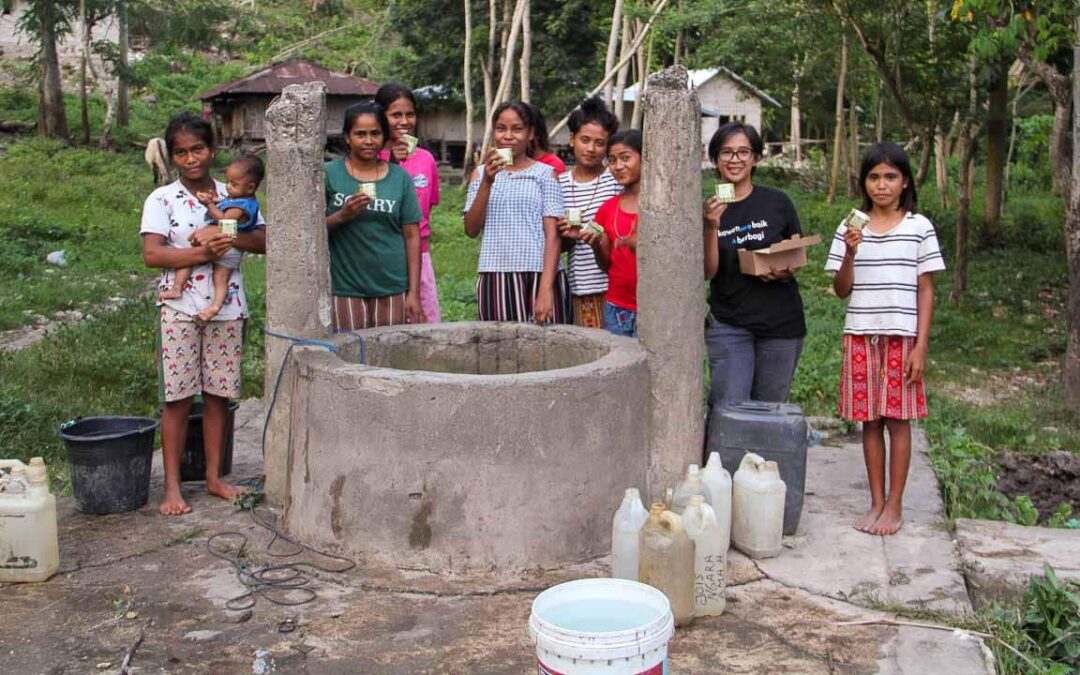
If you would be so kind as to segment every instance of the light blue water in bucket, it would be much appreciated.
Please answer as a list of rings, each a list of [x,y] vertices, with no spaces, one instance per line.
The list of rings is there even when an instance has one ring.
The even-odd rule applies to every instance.
[[[540,614],[544,620],[566,630],[591,633],[602,633],[637,629],[661,618],[661,612],[656,608],[630,601],[613,598],[587,598],[554,605]]]

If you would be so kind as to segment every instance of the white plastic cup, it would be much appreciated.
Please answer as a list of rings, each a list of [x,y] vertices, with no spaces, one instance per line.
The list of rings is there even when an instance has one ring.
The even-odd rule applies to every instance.
[[[359,193],[366,195],[373,201],[377,198],[377,185],[373,182],[365,182],[360,184]]]
[[[502,160],[506,166],[511,166],[514,162],[512,149],[508,148],[498,148],[497,152],[499,156]]]
[[[674,618],[667,598],[660,590],[632,580],[600,578],[570,581],[545,590],[534,600],[529,621],[529,632],[536,646],[537,670],[538,674],[609,675],[661,675],[667,672],[667,643],[674,634]]]

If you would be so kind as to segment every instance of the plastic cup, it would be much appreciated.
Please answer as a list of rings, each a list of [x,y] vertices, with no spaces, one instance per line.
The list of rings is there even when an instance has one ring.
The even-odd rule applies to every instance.
[[[221,233],[233,237],[237,236],[238,228],[238,222],[234,219],[221,219],[218,223]]]
[[[509,166],[513,164],[513,151],[509,148],[498,148],[497,152],[500,158],[501,158],[505,165]]]
[[[846,220],[846,228],[859,232],[869,223],[869,216],[863,212],[857,209],[853,209]]]
[[[571,207],[566,209],[566,217],[567,223],[570,227],[577,228],[582,227],[582,209]]]
[[[408,134],[402,134],[401,139],[403,141],[407,144],[407,154],[410,155],[414,152],[420,140],[416,137]]]
[[[368,196],[370,200],[374,201],[377,197],[377,185],[373,182],[360,183],[359,193]]]
[[[716,184],[715,189],[715,197],[722,203],[732,203],[735,199],[734,184],[721,182]]]

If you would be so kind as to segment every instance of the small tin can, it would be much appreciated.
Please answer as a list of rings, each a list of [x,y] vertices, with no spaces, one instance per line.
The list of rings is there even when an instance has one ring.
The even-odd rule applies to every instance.
[[[512,149],[508,148],[498,148],[497,152],[499,156],[503,161],[505,165],[510,166],[514,162]]]
[[[578,208],[570,207],[566,209],[566,217],[567,223],[570,227],[577,228],[582,227],[582,209]]]
[[[722,203],[732,203],[735,199],[735,195],[734,184],[730,183],[722,182],[715,185],[715,198]]]
[[[402,134],[401,139],[403,141],[407,144],[407,152],[409,155],[413,154],[420,140],[416,137],[408,134]]]
[[[869,216],[863,212],[857,209],[852,209],[845,222],[847,228],[859,232],[869,223]]]
[[[370,200],[374,201],[377,197],[377,185],[373,182],[365,182],[360,184],[359,193],[368,196]]]
[[[234,219],[222,219],[217,223],[222,234],[225,234],[231,237],[237,236],[238,230],[238,222]]]

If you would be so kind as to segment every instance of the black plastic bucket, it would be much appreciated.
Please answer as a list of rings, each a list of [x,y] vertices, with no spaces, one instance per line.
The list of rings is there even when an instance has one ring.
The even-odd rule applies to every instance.
[[[205,481],[206,464],[203,431],[203,401],[195,401],[192,405],[188,420],[188,427],[185,446],[180,468],[181,481]],[[225,476],[231,473],[233,454],[233,442],[235,419],[235,413],[240,405],[234,401],[229,404],[225,433],[225,443],[222,456],[219,476]]]
[[[60,433],[67,450],[71,481],[77,508],[80,512],[91,514],[106,514],[132,511],[148,503],[151,466],[157,420],[144,417],[88,417],[71,421],[61,426]]]

